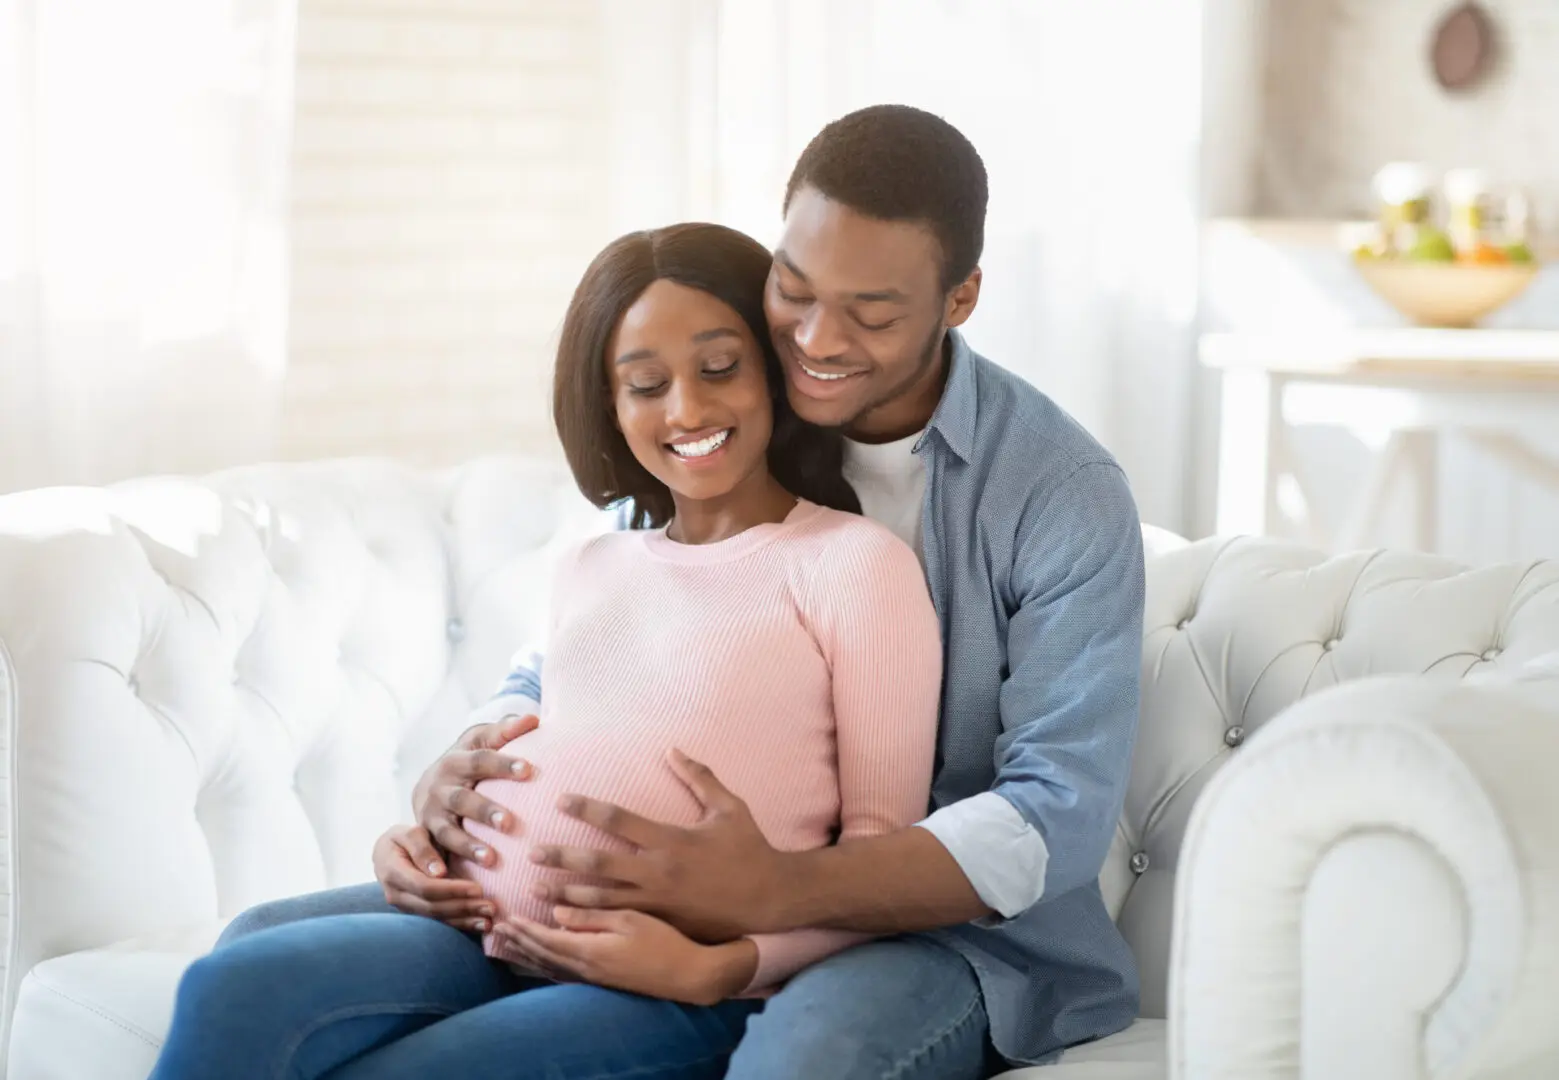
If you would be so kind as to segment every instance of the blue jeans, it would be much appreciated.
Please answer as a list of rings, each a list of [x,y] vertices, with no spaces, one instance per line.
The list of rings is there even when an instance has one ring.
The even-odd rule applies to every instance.
[[[725,1003],[742,1011],[740,1019],[725,1022],[736,1052],[720,1062],[729,1080],[979,1080],[1004,1067],[989,1046],[985,1008],[973,971],[958,953],[928,937],[910,936],[869,943],[833,956],[798,974],[758,1012],[751,1002]],[[558,1018],[526,1032],[528,1051],[519,1053],[504,1026],[515,1022],[484,1007],[461,1014],[460,1042],[436,1066],[450,1080],[515,1080],[540,1075],[566,1080],[624,1075],[607,1071],[530,1071],[530,1062],[551,1054],[582,1063],[586,1050],[600,1047],[604,1030],[621,1037],[618,1017],[581,1001],[570,1007],[587,1014],[571,1025]],[[367,884],[264,904],[239,916],[222,936],[217,953],[253,937],[269,937],[274,928],[345,912],[391,912],[378,886]],[[697,1062],[656,1073],[653,1045],[638,1058],[634,1078],[701,1077]],[[337,1070],[329,1080],[365,1080],[402,1076],[400,1072]],[[596,988],[571,987],[575,991],[645,1001]],[[464,1062],[474,1056],[488,1071],[470,1071]],[[346,961],[337,956],[322,962],[332,972]],[[362,1059],[364,1069],[389,1050],[381,1050]],[[182,1074],[157,1072],[152,1080],[172,1080]],[[453,1021],[445,1019],[426,1030],[435,1032]]]
[[[462,1080],[604,1080],[608,1078],[718,1080],[758,1001],[732,1000],[704,1009],[591,986],[522,978],[484,956],[478,939],[430,919],[402,914],[367,913],[324,916],[277,926],[229,942],[193,964],[181,980],[172,1028],[150,1080],[401,1080],[445,1076]]]

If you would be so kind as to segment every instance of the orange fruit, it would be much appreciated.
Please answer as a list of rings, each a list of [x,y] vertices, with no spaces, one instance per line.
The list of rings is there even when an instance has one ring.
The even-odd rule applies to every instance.
[[[1495,265],[1508,263],[1509,258],[1505,252],[1499,248],[1485,242],[1479,242],[1476,246],[1469,250],[1461,252],[1457,258],[1461,262],[1484,265]]]

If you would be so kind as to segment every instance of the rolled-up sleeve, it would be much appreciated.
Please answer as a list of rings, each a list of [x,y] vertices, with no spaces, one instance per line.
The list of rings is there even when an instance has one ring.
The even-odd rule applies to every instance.
[[[1042,835],[1002,795],[987,791],[945,806],[917,824],[934,835],[949,852],[982,901],[1002,919],[1011,919],[1038,902],[1043,893],[1049,852]]]

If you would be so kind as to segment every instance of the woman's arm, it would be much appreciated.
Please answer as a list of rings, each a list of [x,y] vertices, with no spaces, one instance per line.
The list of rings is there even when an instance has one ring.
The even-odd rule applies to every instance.
[[[927,812],[935,749],[941,684],[942,650],[937,619],[918,560],[909,547],[882,528],[866,525],[846,531],[817,566],[807,599],[818,639],[832,671],[841,817],[840,843],[887,834],[921,820]],[[826,956],[867,939],[869,935],[833,930],[803,929],[786,933],[753,935],[758,954],[747,991],[770,988]]]

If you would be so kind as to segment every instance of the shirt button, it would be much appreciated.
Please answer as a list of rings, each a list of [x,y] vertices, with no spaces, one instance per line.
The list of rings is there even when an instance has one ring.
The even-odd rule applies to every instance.
[[[1139,851],[1134,854],[1131,859],[1130,864],[1132,870],[1135,874],[1140,875],[1144,873],[1148,869],[1150,860],[1146,852]]]
[[[450,618],[446,625],[446,635],[449,641],[457,644],[463,641],[465,637],[465,627],[463,621],[458,618]]]
[[[1245,737],[1244,727],[1236,725],[1227,728],[1224,733],[1224,741],[1228,747],[1233,748],[1241,745]]]

